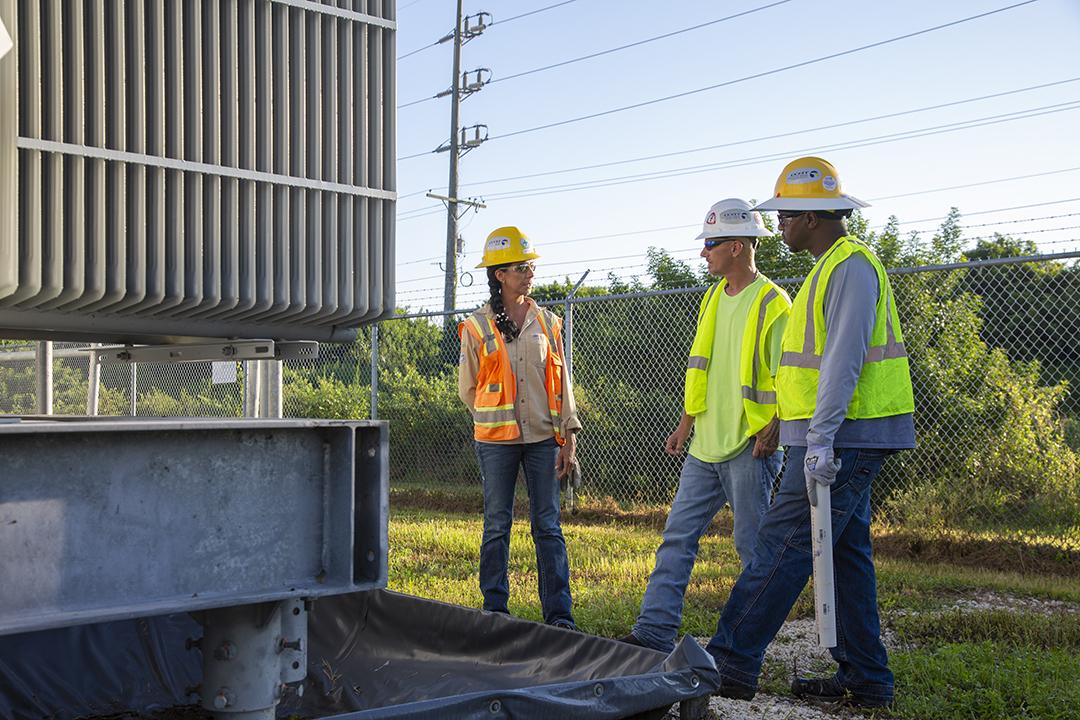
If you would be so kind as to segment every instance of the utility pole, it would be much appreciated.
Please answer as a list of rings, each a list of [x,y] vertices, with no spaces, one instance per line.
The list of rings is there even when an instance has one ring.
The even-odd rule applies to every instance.
[[[454,29],[453,68],[451,96],[450,161],[448,186],[447,217],[447,237],[446,244],[444,292],[444,311],[454,310],[456,305],[458,220],[457,209],[459,150],[458,136],[459,130],[461,49],[462,45],[462,0],[456,0],[456,21]]]
[[[458,232],[459,206],[483,207],[478,202],[458,198],[459,161],[461,156],[486,140],[486,126],[478,125],[467,128],[460,128],[460,104],[463,98],[479,90],[490,79],[490,70],[483,69],[461,74],[461,50],[464,43],[482,33],[490,23],[490,15],[483,12],[463,18],[462,0],[456,0],[456,20],[454,31],[440,39],[440,43],[453,39],[453,73],[451,88],[436,97],[451,95],[451,121],[449,141],[438,148],[436,152],[450,151],[448,194],[445,199],[447,207],[447,232],[445,261],[443,268],[445,274],[443,311],[455,310],[458,278],[457,257],[460,252]],[[466,138],[467,130],[474,130],[474,138]],[[470,83],[468,77],[474,72],[477,80]]]

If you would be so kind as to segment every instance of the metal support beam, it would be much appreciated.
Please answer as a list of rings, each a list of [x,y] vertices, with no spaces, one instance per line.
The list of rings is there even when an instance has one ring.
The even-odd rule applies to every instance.
[[[36,374],[36,389],[37,411],[39,415],[53,415],[53,343],[49,341],[41,341],[36,344],[37,357]]]
[[[129,618],[331,595],[385,586],[387,551],[387,433],[385,424],[368,421],[294,420],[176,420],[141,418],[132,420],[35,421],[0,424],[0,457],[19,472],[6,474],[0,498],[0,635]]]
[[[377,419],[378,415],[378,396],[379,374],[379,324],[373,324],[370,331],[371,343],[370,388],[370,408],[369,417],[373,420]]]
[[[99,409],[101,366],[98,357],[96,353],[91,352],[89,357],[88,376],[87,407],[87,415],[92,417],[98,415]]]

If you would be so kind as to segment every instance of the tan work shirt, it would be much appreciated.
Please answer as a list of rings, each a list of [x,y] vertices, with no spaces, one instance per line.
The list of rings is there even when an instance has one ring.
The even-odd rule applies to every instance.
[[[516,390],[515,417],[521,430],[521,436],[517,439],[497,442],[499,444],[519,444],[540,442],[554,436],[554,428],[549,410],[545,385],[545,370],[549,344],[536,315],[541,310],[533,300],[528,300],[530,306],[518,338],[506,344],[513,374],[518,384]],[[465,331],[462,335],[459,368],[459,397],[472,414],[475,403],[476,378],[479,368],[479,343],[471,333]],[[580,430],[582,425],[577,417],[573,389],[567,377],[564,363],[562,380],[563,402],[562,409],[563,435]],[[490,305],[486,305],[478,312],[487,317],[493,317]]]

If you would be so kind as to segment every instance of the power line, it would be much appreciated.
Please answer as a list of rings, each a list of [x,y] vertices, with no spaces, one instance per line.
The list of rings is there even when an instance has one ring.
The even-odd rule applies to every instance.
[[[498,24],[503,24],[568,4],[578,0],[563,0],[565,1],[514,16],[501,21],[494,21],[488,24],[488,27]],[[439,98],[442,95],[432,95],[402,104],[397,106],[396,109],[400,110]],[[417,53],[440,44],[436,42],[413,51],[397,58],[399,61]],[[408,158],[398,158],[401,159],[410,159]],[[414,0],[418,2],[421,0]]]
[[[643,235],[676,230],[691,230],[700,226],[701,222],[694,222],[689,225],[674,225],[661,228],[650,228],[646,230],[632,230],[624,232],[612,232],[601,235],[586,235],[582,237],[573,237],[569,240],[561,240],[549,243],[543,243],[543,247],[548,247],[600,240],[609,240],[613,237],[625,237],[633,235]],[[1067,198],[1062,200],[1053,200],[1045,202],[977,210],[969,213],[961,213],[960,217],[969,217],[1009,212],[1009,210],[1025,209],[1080,201],[1080,198]],[[961,226],[960,230],[969,230],[975,228],[987,228],[1002,225],[1015,225],[1015,223],[1030,222],[1080,216],[1080,213],[1068,213],[1060,215],[1047,215],[1009,220],[1000,220],[996,222],[985,222],[974,225]],[[924,218],[917,220],[901,220],[896,222],[896,226],[911,225],[918,222],[929,222],[948,219],[947,214],[938,217]],[[402,266],[440,259],[441,255],[398,263]],[[874,226],[875,231],[885,229],[887,225]],[[928,229],[916,232],[930,232]],[[923,192],[936,192],[935,189]]]
[[[566,5],[578,0],[563,0],[563,1],[537,9],[513,16],[504,20],[495,20],[489,24],[490,26],[507,23],[526,17],[540,13]]]
[[[559,62],[498,78],[493,79],[491,83],[502,82],[591,59],[665,39],[730,20],[738,18],[793,1],[791,0],[780,0],[775,2],[721,18],[641,40],[605,50],[596,52]]]
[[[1018,224],[1080,216],[1080,212],[1063,214],[1040,216],[1026,218],[1005,220],[986,223],[964,225],[960,226],[960,230],[967,230],[976,228],[993,227],[1004,225],[1009,225]],[[887,226],[876,226],[875,229],[882,229]],[[943,216],[938,220],[943,220],[948,218],[948,216]],[[914,232],[929,232],[925,230]],[[897,225],[904,224],[897,222]]]
[[[424,51],[437,46],[440,43],[435,42],[416,49],[405,54],[397,57],[395,61],[400,61],[410,57]]]
[[[1080,170],[1080,166],[1055,170],[996,179],[933,189],[872,198],[869,200],[876,201],[887,200],[961,189],[1013,181],[1073,172]]]
[[[889,113],[843,122],[712,145],[657,154],[561,169],[474,182],[469,185],[491,184],[551,175],[603,168],[618,165],[666,158],[687,154],[692,154],[741,145],[861,124],[884,119],[888,119],[992,99],[1073,83],[1080,81],[1080,76],[1057,81],[928,106]]]
[[[857,47],[727,81],[695,89],[611,109],[523,129],[501,135],[491,136],[491,140],[507,138],[597,118],[697,94],[819,63],[912,38],[994,15],[1038,2],[1038,0],[1024,0],[1024,1],[975,15]]]
[[[1080,201],[1080,197],[1073,197],[1064,199],[1000,208],[969,212],[962,212],[961,216],[966,217],[1004,212],[1014,210],[1034,208]],[[944,220],[949,216],[938,216],[938,217],[901,221],[896,222],[897,225],[912,224]]]
[[[1080,101],[1074,100],[1065,103],[953,123],[850,141],[734,160],[605,178],[601,179],[503,192],[485,196],[488,201],[524,198],[557,193],[599,188],[669,178],[748,166],[806,154],[810,152],[835,152],[965,130],[1066,111],[1080,109]]]

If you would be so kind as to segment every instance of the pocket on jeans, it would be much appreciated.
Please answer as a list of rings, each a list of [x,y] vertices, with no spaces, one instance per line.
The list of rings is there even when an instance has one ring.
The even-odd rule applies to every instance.
[[[867,489],[880,469],[885,456],[883,451],[875,449],[861,449],[856,452],[850,469],[842,466],[836,490],[850,486],[853,491],[860,493]]]

